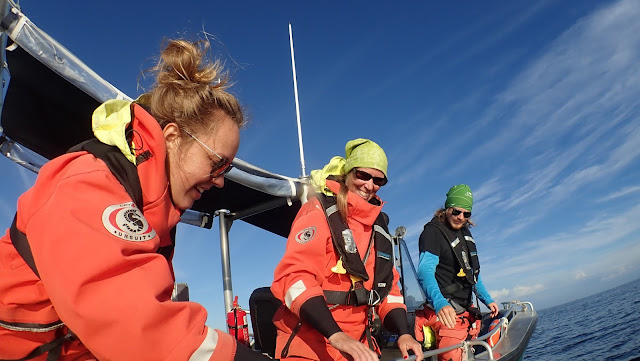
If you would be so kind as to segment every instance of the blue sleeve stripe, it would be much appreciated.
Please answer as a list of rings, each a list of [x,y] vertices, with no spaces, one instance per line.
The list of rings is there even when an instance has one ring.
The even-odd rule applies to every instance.
[[[479,298],[486,306],[496,301],[493,300],[482,282],[481,277],[482,276],[478,275],[478,281],[476,285],[476,291]]]
[[[418,269],[418,280],[426,295],[428,301],[434,308],[438,312],[443,307],[449,304],[442,294],[437,283],[435,276],[436,267],[439,263],[439,257],[429,252],[421,252],[420,255]]]

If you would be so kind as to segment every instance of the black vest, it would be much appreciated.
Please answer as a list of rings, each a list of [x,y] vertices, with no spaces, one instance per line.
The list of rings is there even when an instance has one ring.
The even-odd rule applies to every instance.
[[[446,270],[446,275],[436,273],[436,278],[440,287],[441,292],[445,298],[452,299],[460,303],[462,307],[466,308],[471,305],[471,292],[478,279],[480,268],[475,242],[468,228],[464,227],[459,231],[455,231],[435,218],[426,225],[436,227],[449,245],[458,263],[451,265],[441,264],[438,265]]]
[[[328,304],[356,305],[376,305],[386,298],[390,292],[393,285],[393,269],[394,265],[393,254],[393,241],[389,233],[385,214],[381,212],[374,223],[372,234],[376,252],[373,280],[373,286],[371,290],[366,290],[360,282],[360,288],[356,282],[348,292],[336,291],[325,291],[324,294]],[[369,280],[370,276],[367,272],[357,249],[350,230],[341,217],[337,207],[336,198],[320,194],[318,198],[323,207],[331,233],[334,247],[340,258],[348,274],[364,281]]]

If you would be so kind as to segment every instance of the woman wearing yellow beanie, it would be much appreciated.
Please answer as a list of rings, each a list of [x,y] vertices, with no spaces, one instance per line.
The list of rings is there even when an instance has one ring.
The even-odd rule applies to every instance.
[[[273,319],[278,331],[275,357],[281,359],[346,360],[345,354],[357,361],[377,361],[380,350],[370,332],[374,308],[387,329],[399,334],[398,347],[406,359],[410,349],[418,356],[417,361],[422,359],[421,345],[411,336],[402,295],[397,285],[399,276],[393,264],[391,239],[381,209],[383,204],[376,192],[387,183],[387,158],[382,148],[370,139],[354,139],[345,144],[345,157],[334,157],[323,169],[311,172],[312,182],[318,193],[302,207],[293,223],[284,255],[276,269],[271,290],[283,303]]]

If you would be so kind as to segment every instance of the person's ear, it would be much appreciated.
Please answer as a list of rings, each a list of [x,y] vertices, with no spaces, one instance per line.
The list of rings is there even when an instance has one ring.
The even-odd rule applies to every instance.
[[[181,133],[179,126],[175,123],[168,123],[163,130],[163,134],[165,141],[167,149],[171,149],[176,148],[179,146],[180,137]]]

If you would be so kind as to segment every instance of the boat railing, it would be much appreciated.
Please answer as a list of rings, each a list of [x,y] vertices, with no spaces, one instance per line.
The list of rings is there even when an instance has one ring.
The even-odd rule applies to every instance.
[[[502,332],[500,333],[505,335],[508,329],[508,324],[511,319],[519,312],[527,310],[529,308],[533,311],[533,305],[529,302],[511,301],[509,302],[502,302],[503,308],[508,310],[500,319],[499,323],[490,331],[480,337],[477,338],[477,340],[483,341],[488,339],[498,332]]]
[[[509,301],[511,302],[502,302],[503,308],[507,310],[501,318],[498,324],[491,330],[485,334],[473,340],[464,341],[458,344],[444,348],[440,348],[424,352],[423,355],[424,359],[459,348],[466,349],[468,354],[471,354],[473,346],[480,346],[486,350],[486,360],[495,360],[492,346],[486,341],[500,331],[501,338],[507,334],[510,320],[519,312],[530,310],[535,311],[531,302]],[[413,355],[407,359],[399,358],[391,361],[414,361],[417,357]]]
[[[476,340],[463,341],[462,343],[454,345],[444,348],[440,348],[433,350],[423,352],[423,359],[427,360],[431,357],[459,348],[463,348],[470,352],[472,346],[480,346],[485,347],[488,352],[488,356],[487,360],[495,360],[493,353],[489,344],[484,341],[481,341],[476,339]],[[402,358],[398,358],[391,361],[416,361],[416,355],[411,355],[406,359]]]

